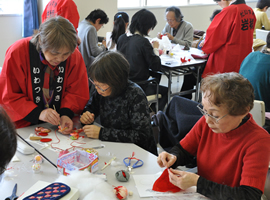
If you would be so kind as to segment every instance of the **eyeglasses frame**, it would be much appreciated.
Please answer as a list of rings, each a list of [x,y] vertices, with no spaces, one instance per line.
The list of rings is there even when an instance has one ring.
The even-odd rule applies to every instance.
[[[103,92],[107,91],[110,87],[111,86],[107,87],[109,88],[103,89],[99,86],[95,84],[93,80],[89,77],[89,81],[96,87]]]
[[[220,120],[227,116],[228,114],[225,115],[219,118],[213,116],[208,113],[199,106],[202,106],[203,108],[202,104],[199,103],[197,106],[197,107],[204,116],[208,116],[208,117],[212,118],[212,121],[213,119],[215,123],[218,124]]]

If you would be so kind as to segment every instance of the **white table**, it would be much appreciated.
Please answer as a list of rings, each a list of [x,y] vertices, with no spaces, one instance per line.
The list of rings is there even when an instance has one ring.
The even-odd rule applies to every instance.
[[[105,142],[95,139],[84,138],[85,145],[81,146],[88,148],[99,146],[102,144],[106,145],[103,149],[98,149],[99,155],[99,168],[98,172],[106,173],[107,177],[107,182],[111,185],[119,186],[120,185],[125,186],[129,191],[133,191],[133,196],[128,197],[128,199],[135,199],[133,200],[141,199],[136,188],[134,180],[132,175],[155,174],[163,170],[157,165],[156,161],[157,157],[134,144],[126,143],[121,143]],[[37,153],[30,155],[24,155],[17,151],[16,156],[22,161],[18,162],[11,162],[8,167],[8,174],[4,176],[0,185],[0,199],[5,199],[6,197],[11,195],[15,183],[18,183],[17,194],[18,196],[27,190],[39,180],[49,182],[53,182],[60,176],[57,172],[57,169],[51,164],[46,159],[42,165],[42,171],[37,174],[33,173],[31,167],[33,163],[31,161]],[[142,159],[144,162],[143,166],[135,169],[131,169],[135,172],[131,175],[129,182],[119,182],[115,177],[116,171],[127,168],[124,165],[120,166],[109,166],[102,171],[100,170],[104,166],[104,162],[108,162],[113,156],[116,156],[116,160],[121,162],[125,157],[130,156],[135,151],[135,157]],[[40,151],[40,152],[56,164],[56,162],[58,155],[57,153],[47,148]],[[27,138],[31,132],[32,134],[36,125],[19,129],[17,131],[23,138]],[[56,127],[49,124],[42,124],[38,126],[46,127],[55,131]],[[40,150],[40,145],[35,143],[31,143],[36,149]],[[48,134],[55,134],[54,131]]]
[[[168,80],[168,102],[170,101],[171,97],[175,96],[173,95],[188,94],[194,92],[195,92],[195,100],[198,101],[199,99],[199,84],[201,77],[202,69],[203,69],[205,65],[207,60],[205,59],[193,59],[190,54],[195,54],[200,56],[204,55],[201,50],[194,48],[191,47],[190,50],[186,50],[177,52],[175,52],[173,57],[170,57],[170,55],[161,55],[162,72],[167,76]],[[189,74],[193,74],[196,78],[196,88],[193,90],[189,91],[185,91],[173,93],[171,91],[172,77],[175,76],[180,76],[187,75]],[[190,57],[191,59],[192,60],[182,63],[179,59],[185,57],[187,61]]]

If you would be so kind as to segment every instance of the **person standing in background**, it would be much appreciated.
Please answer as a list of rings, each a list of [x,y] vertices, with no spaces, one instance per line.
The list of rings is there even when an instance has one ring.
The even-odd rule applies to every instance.
[[[252,9],[248,6],[246,4],[244,0],[215,0],[223,9],[213,20],[208,28],[206,32],[206,36],[204,45],[202,49],[206,54],[210,54],[204,70],[202,76],[202,77],[206,77],[208,74],[212,74],[228,72],[239,72],[240,66],[244,58],[252,51],[253,39],[253,34],[256,21],[255,15]]]
[[[76,31],[77,31],[78,26],[80,17],[77,8],[77,6],[73,0],[50,0],[48,4],[46,6],[42,14],[42,24],[47,18],[57,16],[61,16],[69,20],[73,25]]]

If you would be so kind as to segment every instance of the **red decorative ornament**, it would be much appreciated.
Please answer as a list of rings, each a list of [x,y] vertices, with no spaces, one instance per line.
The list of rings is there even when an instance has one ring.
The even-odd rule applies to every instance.
[[[186,58],[184,57],[185,58],[180,58],[181,62],[183,63],[187,62]]]
[[[117,198],[121,200],[122,199],[126,199],[126,198],[128,194],[127,188],[123,186],[119,186],[114,188],[114,193],[116,194]]]
[[[50,138],[44,138],[39,141],[44,143],[52,141],[52,139]]]
[[[47,133],[51,132],[51,130],[47,128],[41,127],[36,127],[35,130],[35,132]]]

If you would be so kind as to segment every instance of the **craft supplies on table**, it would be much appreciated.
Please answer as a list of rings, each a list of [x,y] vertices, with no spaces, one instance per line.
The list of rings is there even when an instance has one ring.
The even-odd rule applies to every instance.
[[[32,194],[33,194],[38,191],[39,191],[49,185],[51,184],[49,182],[39,181],[37,182],[25,192],[22,196],[18,198],[18,200],[22,200],[26,197],[27,197]],[[80,196],[79,191],[77,188],[70,187],[70,192],[66,194],[66,195],[61,198],[61,200],[77,200],[79,197]]]
[[[92,153],[87,153],[89,152],[78,150],[74,150],[76,151],[73,151],[63,155],[57,159],[57,165],[59,174],[68,175],[70,174],[70,171],[77,170],[81,170],[88,169],[90,173],[91,172],[94,172],[98,170],[98,156]]]
[[[16,183],[13,189],[11,196],[10,196],[4,199],[7,200],[17,200],[18,198],[17,194],[16,196],[17,188],[17,183]]]
[[[133,151],[132,156],[124,158],[123,161],[126,166],[128,171],[130,172],[133,168],[137,168],[142,166],[144,163],[142,160],[134,157],[135,153]],[[132,166],[131,161],[132,160],[136,160],[136,161]]]

